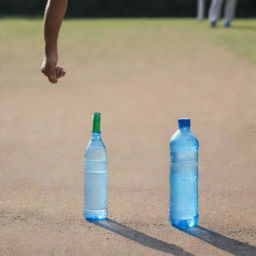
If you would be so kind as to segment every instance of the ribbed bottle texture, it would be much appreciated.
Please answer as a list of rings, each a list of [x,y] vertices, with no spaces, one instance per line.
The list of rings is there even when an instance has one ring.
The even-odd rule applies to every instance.
[[[106,148],[101,138],[100,125],[100,114],[95,112],[93,122],[93,129],[92,133],[91,138],[85,151],[84,158],[84,218],[91,221],[96,220],[103,220],[107,218],[107,181],[108,177],[107,166],[107,153]]]
[[[198,221],[198,154],[199,144],[197,138],[190,130],[190,119],[183,118],[178,120],[179,129],[172,137],[169,144],[170,148],[170,221],[172,225],[181,228],[186,228],[195,226]]]

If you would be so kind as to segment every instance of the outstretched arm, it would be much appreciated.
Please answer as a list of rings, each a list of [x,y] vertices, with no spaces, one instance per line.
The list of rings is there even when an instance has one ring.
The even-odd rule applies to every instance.
[[[65,72],[62,67],[57,66],[58,56],[58,51],[57,46],[58,36],[62,21],[66,11],[67,5],[68,0],[48,0],[45,11],[44,22],[44,27],[45,49],[45,54],[43,62],[41,68],[42,73],[47,77],[51,83],[57,83],[58,79],[64,76]]]

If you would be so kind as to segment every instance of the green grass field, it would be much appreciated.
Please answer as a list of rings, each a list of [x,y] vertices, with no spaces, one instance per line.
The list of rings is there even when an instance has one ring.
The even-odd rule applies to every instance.
[[[228,29],[223,28],[220,21],[218,28],[213,29],[209,29],[207,21],[199,22],[193,19],[67,19],[64,23],[61,32],[61,38],[64,42],[61,41],[60,48],[65,49],[65,45],[72,48],[73,54],[81,52],[81,48],[85,51],[89,48],[91,53],[81,53],[81,57],[105,58],[107,54],[118,55],[122,51],[128,50],[129,55],[129,47],[135,47],[135,49],[147,47],[154,44],[165,47],[165,43],[178,46],[182,38],[188,45],[190,41],[207,42],[221,46],[231,51],[256,63],[256,47],[255,43],[256,37],[256,19],[238,19],[234,21],[232,28]],[[12,49],[22,47],[32,47],[39,50],[37,45],[42,46],[42,20],[38,19],[5,18],[0,20],[0,41],[1,51],[6,52],[5,46]],[[112,46],[107,53],[105,50],[108,46]],[[6,54],[2,53],[2,57]]]

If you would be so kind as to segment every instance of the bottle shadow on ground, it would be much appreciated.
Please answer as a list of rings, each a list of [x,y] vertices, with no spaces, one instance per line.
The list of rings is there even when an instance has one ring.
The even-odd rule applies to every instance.
[[[124,237],[150,248],[177,256],[195,256],[195,255],[186,251],[180,247],[176,245],[168,243],[150,236],[125,226],[113,220],[109,219],[105,220],[107,221],[94,221],[93,223],[98,226],[99,226],[116,233]]]
[[[207,229],[198,225],[194,226],[196,227],[185,229],[179,229],[182,231],[188,234],[198,238],[216,247],[234,255],[239,256],[256,256],[256,247],[240,241],[226,237],[225,236]]]

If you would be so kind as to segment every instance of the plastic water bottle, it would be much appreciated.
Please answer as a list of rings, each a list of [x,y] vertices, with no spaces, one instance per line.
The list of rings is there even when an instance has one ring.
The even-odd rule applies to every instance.
[[[93,118],[93,127],[92,131],[91,138],[85,151],[84,158],[84,212],[83,214],[85,219],[92,221],[103,220],[107,219],[107,178],[108,174],[107,169],[107,153],[106,148],[101,138],[101,128],[100,130],[101,114],[99,113],[94,113]]]
[[[197,138],[190,130],[190,119],[182,118],[177,120],[179,128],[177,131],[172,137],[170,141],[170,212],[170,221],[173,226],[183,229],[195,226],[198,221],[198,154],[199,144]]]

